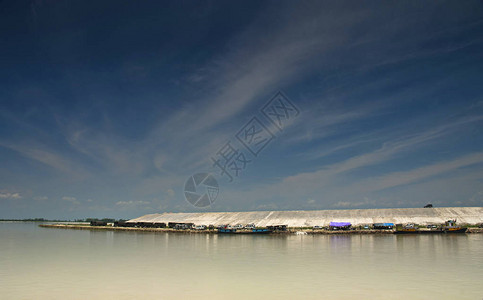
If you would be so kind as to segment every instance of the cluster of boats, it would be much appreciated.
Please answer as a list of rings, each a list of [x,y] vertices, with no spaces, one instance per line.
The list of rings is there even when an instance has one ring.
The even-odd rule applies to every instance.
[[[396,228],[395,233],[398,234],[412,234],[421,233],[425,234],[448,233],[464,233],[467,231],[467,227],[460,226],[456,224],[456,220],[447,220],[443,226],[429,225],[425,228],[420,228],[416,225],[411,223],[404,225],[400,224],[396,224]]]
[[[421,234],[451,233],[464,233],[467,231],[467,227],[461,226],[456,224],[456,220],[447,220],[444,225],[429,225],[425,227],[419,227],[418,225],[411,223],[403,225],[404,224],[396,224],[395,231],[393,223],[380,223],[374,224],[374,229],[386,229],[393,230],[397,234],[416,234],[423,233]],[[256,228],[254,224],[248,224],[244,226],[240,224],[234,226],[230,225],[222,225],[217,227],[217,233],[228,234],[239,233],[264,234],[276,231],[287,231],[287,225],[268,226],[265,228]],[[328,230],[347,230],[351,228],[350,223],[338,224],[332,222]],[[314,226],[314,229],[323,229],[319,226]]]
[[[461,226],[456,224],[456,220],[447,220],[444,225],[428,225],[425,227],[420,227],[416,224],[411,223],[407,224],[402,224],[384,223],[376,223],[369,225],[355,227],[349,222],[330,222],[329,226],[313,226],[314,232],[337,231],[352,231],[355,233],[373,229],[375,231],[386,230],[389,232],[399,234],[423,233],[427,234],[440,233],[466,233],[467,227]],[[172,228],[178,230],[215,231],[222,234],[265,234],[275,232],[281,232],[288,231],[288,225],[272,225],[264,227],[258,227],[253,223],[244,225],[240,224],[232,225],[228,224],[215,226],[216,225],[196,225],[193,223],[181,223],[173,222],[165,223],[143,222],[130,223],[124,222],[115,222],[110,226],[119,227],[154,228]],[[109,226],[106,222],[91,221],[91,226]]]
[[[240,224],[238,224],[234,226],[228,225],[222,225],[217,227],[217,231],[218,233],[227,234],[231,234],[235,233],[242,234],[266,234],[271,233],[275,231],[286,231],[287,229],[287,225],[280,225],[268,226],[264,228],[258,228],[253,224],[248,224],[244,226]]]
[[[218,231],[216,232],[223,234],[232,234],[236,233],[240,234],[244,233],[245,234],[267,234],[272,232],[273,231],[265,228],[260,228],[262,229],[255,229],[247,230],[237,231],[237,229],[218,229]]]

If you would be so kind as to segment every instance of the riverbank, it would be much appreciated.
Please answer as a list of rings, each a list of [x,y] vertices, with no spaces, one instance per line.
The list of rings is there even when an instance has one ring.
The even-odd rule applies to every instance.
[[[364,209],[297,211],[263,211],[241,212],[208,212],[186,213],[167,213],[145,215],[126,222],[131,223],[161,224],[178,223],[202,225],[212,225],[216,226],[228,224],[253,224],[257,227],[265,227],[277,225],[285,225],[289,228],[311,228],[315,226],[326,227],[332,222],[350,222],[352,226],[360,226],[371,225],[375,223],[384,223],[405,224],[412,223],[424,226],[438,224],[443,224],[447,221],[456,219],[459,224],[474,225],[483,223],[483,207],[441,207],[437,208],[404,208],[382,209]]]
[[[217,230],[202,230],[184,229],[162,228],[148,228],[126,227],[100,226],[93,226],[81,224],[80,225],[72,224],[42,224],[38,227],[48,228],[65,229],[81,230],[104,231],[122,231],[145,232],[173,233],[186,234],[218,234]],[[269,234],[327,234],[325,235],[338,234],[394,234],[394,230],[357,229],[351,230],[329,230],[319,229],[295,228],[290,228],[285,231],[274,231]],[[483,233],[483,228],[468,228],[467,233]],[[236,234],[254,234],[249,231],[238,230]]]

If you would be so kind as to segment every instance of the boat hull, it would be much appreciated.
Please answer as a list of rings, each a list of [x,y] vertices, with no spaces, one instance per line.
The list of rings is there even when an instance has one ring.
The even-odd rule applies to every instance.
[[[457,229],[453,229],[433,230],[397,230],[393,233],[398,234],[441,234],[446,233],[450,234],[457,233],[466,233],[467,229],[468,228],[458,228]]]
[[[272,232],[271,230],[265,229],[253,229],[252,232],[249,233],[254,234],[268,234]]]
[[[236,229],[219,229],[218,232],[220,234],[234,234],[236,233]]]
[[[268,234],[272,232],[272,230],[266,229],[254,229],[250,231],[244,231],[246,230],[238,231],[235,229],[220,229],[219,228],[218,233],[223,234]]]
[[[418,234],[421,233],[417,230],[397,230],[393,233],[398,234]]]
[[[440,234],[444,233],[443,230],[420,230],[420,233],[423,234]]]
[[[466,233],[467,229],[468,228],[458,228],[456,229],[443,229],[444,233],[450,233],[448,234],[457,233]]]

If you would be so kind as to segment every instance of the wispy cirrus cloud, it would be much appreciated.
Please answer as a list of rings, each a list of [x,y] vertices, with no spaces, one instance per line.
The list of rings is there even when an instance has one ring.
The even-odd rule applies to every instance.
[[[0,141],[0,146],[14,151],[30,159],[41,163],[58,171],[78,177],[85,177],[88,173],[82,164],[73,160],[66,155],[55,150],[43,143],[29,140]]]
[[[479,167],[483,162],[482,152],[463,153],[450,159],[446,159],[432,164],[422,165],[399,171],[393,167],[379,175],[367,174],[366,170],[370,170],[395,160],[416,155],[421,148],[434,147],[447,137],[457,134],[469,126],[476,126],[482,119],[481,115],[468,118],[458,119],[451,122],[428,128],[424,131],[411,134],[406,133],[406,137],[399,137],[389,134],[381,135],[379,139],[389,138],[389,141],[381,142],[382,146],[375,150],[359,154],[345,159],[336,163],[320,165],[316,171],[305,172],[281,178],[275,182],[265,184],[261,183],[248,191],[241,192],[244,199],[250,199],[263,198],[267,195],[276,195],[282,199],[289,199],[303,194],[308,197],[323,196],[325,202],[345,195],[348,199],[332,204],[338,207],[354,207],[375,204],[375,200],[361,201],[353,200],[375,192],[400,186],[417,183],[467,167]],[[351,140],[348,145],[337,145],[332,149],[325,149],[322,155],[339,151],[347,147],[357,147],[357,141]],[[364,175],[352,175],[356,171]],[[398,168],[408,168],[403,165]],[[315,157],[306,157],[310,160]],[[365,138],[362,142],[366,142]]]
[[[19,186],[18,194],[29,200],[40,200],[25,195],[45,195],[46,199],[36,203],[60,203],[80,211],[88,202],[77,199],[96,199],[89,212],[139,211],[148,209],[185,210],[193,209],[183,200],[182,187],[186,178],[194,172],[211,170],[210,158],[277,90],[283,90],[302,109],[302,114],[279,137],[264,155],[267,160],[253,166],[243,179],[243,183],[223,186],[222,191],[228,199],[216,203],[215,209],[286,209],[290,200],[295,208],[349,207],[377,205],[383,198],[371,197],[406,186],[415,187],[452,172],[462,175],[453,181],[463,185],[462,176],[480,176],[467,170],[477,168],[479,163],[481,108],[480,70],[481,36],[475,34],[482,25],[477,4],[453,5],[447,2],[434,4],[370,3],[349,5],[345,2],[266,3],[248,12],[237,25],[218,23],[227,17],[210,13],[203,21],[188,19],[201,27],[195,40],[176,41],[194,28],[187,27],[181,32],[156,22],[143,37],[150,39],[161,31],[168,33],[151,47],[143,48],[144,42],[134,42],[136,53],[125,53],[125,33],[144,35],[133,22],[120,29],[122,38],[103,36],[97,25],[83,24],[78,31],[88,30],[105,44],[96,52],[79,46],[85,42],[70,31],[67,40],[64,31],[38,35],[51,38],[38,53],[49,53],[53,61],[4,69],[11,84],[1,86],[0,97],[7,100],[0,110],[0,150],[3,158],[0,176],[7,186]],[[57,76],[42,78],[31,71],[52,69]],[[430,194],[432,186],[426,185],[417,192]],[[106,49],[124,49],[105,56]],[[30,58],[20,57],[11,61],[30,62]],[[472,180],[468,190],[475,192],[476,181]],[[58,184],[68,178],[70,185]],[[222,28],[216,35],[211,28]],[[51,3],[45,10],[56,8]]]
[[[80,201],[78,201],[76,197],[68,196],[63,196],[61,199],[66,202],[70,203],[74,205],[79,205],[81,204]]]
[[[395,172],[371,178],[361,180],[355,184],[347,187],[349,189],[355,189],[362,192],[369,192],[382,190],[398,186],[409,184],[446,173],[465,167],[483,165],[483,152],[477,152],[458,157],[452,160],[440,162],[433,164],[412,169],[407,171]]]

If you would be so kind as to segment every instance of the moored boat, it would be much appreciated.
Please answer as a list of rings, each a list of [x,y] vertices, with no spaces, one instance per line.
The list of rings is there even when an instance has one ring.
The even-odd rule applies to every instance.
[[[422,234],[438,234],[443,233],[443,230],[441,228],[438,228],[434,229],[419,229],[418,232]]]
[[[218,233],[225,234],[231,234],[236,233],[237,230],[236,229],[226,228],[220,228],[222,229],[218,229]]]
[[[223,234],[268,234],[272,232],[272,230],[264,228],[255,229],[249,230],[243,230],[237,231],[237,229],[233,228],[219,228],[218,231],[218,233]]]
[[[273,231],[268,229],[262,228],[264,229],[253,229],[252,232],[254,234],[267,234],[272,232]]]
[[[442,229],[444,233],[464,233],[467,231],[467,227],[463,227],[458,225],[456,225],[456,219],[454,220],[449,220],[445,222],[445,224]]]
[[[419,231],[416,225],[412,223],[410,223],[405,225],[401,224],[396,224],[396,229],[394,233],[397,234],[415,234],[419,233]]]

